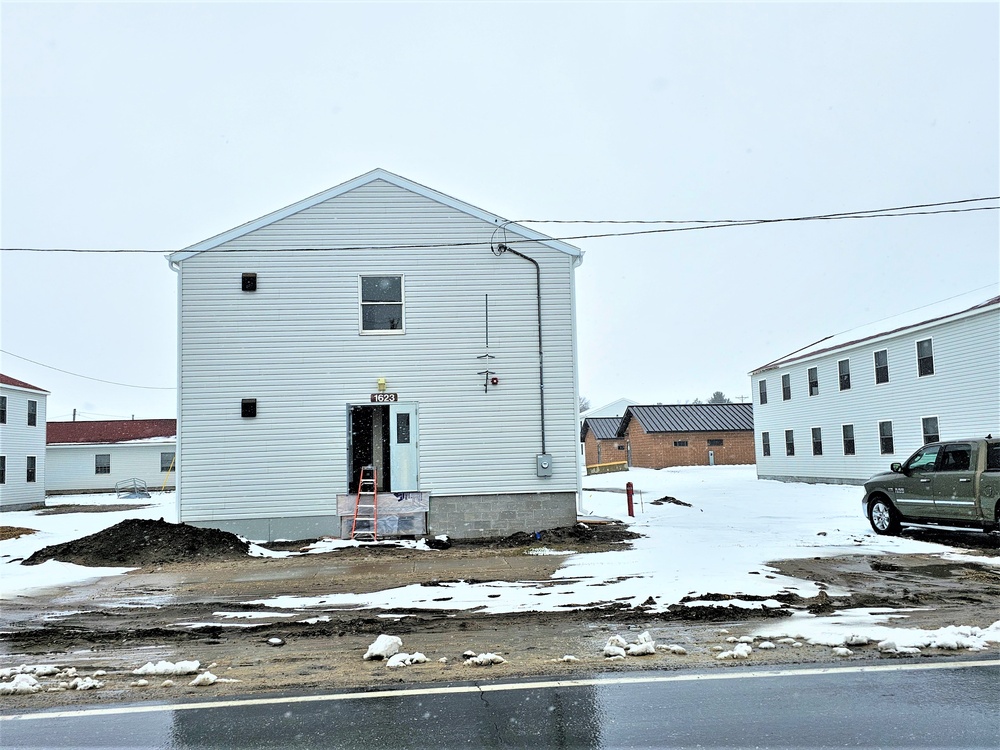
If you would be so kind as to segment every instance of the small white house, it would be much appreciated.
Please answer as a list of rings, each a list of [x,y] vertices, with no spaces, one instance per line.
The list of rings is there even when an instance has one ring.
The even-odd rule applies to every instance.
[[[50,392],[0,373],[0,510],[23,510],[44,506],[46,467],[46,399]]]
[[[948,300],[825,339],[751,371],[754,400],[754,423],[758,478],[860,484],[894,462],[904,460],[926,442],[1000,434],[1000,298],[977,293]]]
[[[362,469],[370,465],[378,476],[380,534],[447,534],[457,537],[496,536],[574,524],[580,483],[574,271],[583,257],[578,249],[399,176],[379,169],[168,256],[179,282],[179,520],[234,531],[252,539],[296,539],[349,533]]]
[[[46,494],[67,494],[114,491],[119,483],[138,479],[150,490],[174,489],[176,474],[176,419],[141,419],[130,420],[49,422],[47,428],[47,469],[45,485]]]

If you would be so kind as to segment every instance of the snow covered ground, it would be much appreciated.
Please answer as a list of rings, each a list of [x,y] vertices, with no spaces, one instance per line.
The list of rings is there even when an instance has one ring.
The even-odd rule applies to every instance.
[[[492,613],[559,610],[613,602],[642,603],[653,597],[653,610],[663,609],[685,598],[717,593],[754,596],[754,601],[734,602],[748,607],[777,606],[777,601],[765,599],[786,591],[810,598],[819,592],[814,583],[780,576],[766,564],[771,560],[851,554],[926,553],[969,560],[974,554],[911,539],[874,536],[861,513],[861,488],[848,486],[798,484],[757,480],[753,465],[651,469],[584,477],[583,506],[591,516],[626,519],[625,483],[631,481],[635,488],[635,519],[630,523],[643,537],[632,542],[632,548],[601,553],[570,554],[551,580],[515,582],[451,583],[431,588],[414,585],[372,593],[332,594],[316,597],[282,596],[251,602],[275,617],[275,610],[298,613],[348,608],[470,610]],[[27,568],[14,562],[41,547],[86,535],[129,518],[173,518],[173,493],[154,494],[152,507],[127,512],[41,516],[31,512],[0,514],[0,524],[38,529],[40,533],[4,542],[0,562],[0,596],[10,598],[45,586],[60,585],[123,572],[119,568],[95,569],[53,562]],[[807,615],[760,628],[760,636],[843,644],[862,637],[882,642],[890,631],[898,645],[1000,641],[1000,625],[987,630],[946,633],[906,632],[891,626],[892,612],[873,610],[819,618]],[[57,499],[61,503],[110,503],[114,498],[91,495]],[[667,495],[691,505],[652,502]],[[230,613],[219,613],[218,624],[232,624]],[[313,551],[318,552],[351,542],[330,542]],[[439,554],[425,545],[411,543],[413,548]],[[997,557],[975,559],[996,566]],[[831,595],[848,593],[827,589]]]

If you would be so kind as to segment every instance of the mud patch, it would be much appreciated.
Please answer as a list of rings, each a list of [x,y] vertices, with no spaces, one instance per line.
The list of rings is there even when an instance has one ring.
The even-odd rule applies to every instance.
[[[0,541],[19,538],[19,537],[32,534],[37,533],[37,530],[23,527],[0,526]]]
[[[36,565],[51,559],[92,567],[124,566],[135,567],[204,559],[218,560],[247,556],[249,544],[233,534],[216,529],[195,527],[184,524],[174,524],[160,520],[130,519],[89,536],[65,543],[46,547],[36,552],[21,564]]]
[[[562,527],[534,532],[518,532],[503,538],[483,538],[452,540],[454,547],[467,547],[471,546],[498,549],[528,548],[533,546],[570,547],[578,551],[599,551],[595,548],[606,549],[628,549],[624,543],[643,536],[629,530],[627,526],[620,522],[608,522],[596,524],[578,523],[572,526]]]
[[[685,502],[671,496],[665,496],[651,502],[650,505],[654,505],[673,504],[685,507],[693,507],[691,503]]]

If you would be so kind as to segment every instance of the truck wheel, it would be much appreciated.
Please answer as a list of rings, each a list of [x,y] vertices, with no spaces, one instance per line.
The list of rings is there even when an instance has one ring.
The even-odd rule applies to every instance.
[[[877,497],[872,499],[869,506],[869,519],[872,527],[876,534],[885,535],[897,535],[901,529],[899,514],[892,504],[884,497]]]

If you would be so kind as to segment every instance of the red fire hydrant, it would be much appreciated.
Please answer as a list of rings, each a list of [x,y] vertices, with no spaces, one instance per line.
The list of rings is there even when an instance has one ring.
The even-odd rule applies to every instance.
[[[630,517],[634,517],[633,495],[634,493],[633,484],[630,480],[626,485],[627,504],[628,508],[628,514]]]

